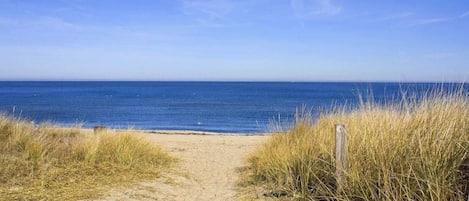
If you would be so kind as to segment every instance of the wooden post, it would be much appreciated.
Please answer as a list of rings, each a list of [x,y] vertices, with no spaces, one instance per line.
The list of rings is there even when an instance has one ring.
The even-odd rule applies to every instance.
[[[95,126],[93,129],[95,135],[101,133],[106,133],[107,131],[107,127],[105,126]]]
[[[346,147],[346,140],[347,142],[346,135],[346,126],[343,124],[336,124],[335,127],[335,136],[336,150],[335,155],[336,169],[337,189],[339,191],[341,190],[346,181],[346,174],[345,176],[347,166]]]

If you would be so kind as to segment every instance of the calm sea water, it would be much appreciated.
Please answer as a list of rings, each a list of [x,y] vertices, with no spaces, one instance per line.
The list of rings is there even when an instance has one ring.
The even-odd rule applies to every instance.
[[[96,125],[104,125],[115,128],[189,130],[240,133],[255,133],[268,131],[271,127],[270,122],[273,119],[286,122],[291,120],[296,108],[300,108],[304,105],[314,108],[327,108],[334,104],[357,104],[358,94],[370,94],[378,101],[391,101],[399,98],[402,89],[423,92],[438,84],[420,83],[300,83],[277,82],[0,82],[0,111],[9,115],[20,116],[39,123],[47,121],[64,125],[72,125],[81,124],[85,127],[92,127]]]

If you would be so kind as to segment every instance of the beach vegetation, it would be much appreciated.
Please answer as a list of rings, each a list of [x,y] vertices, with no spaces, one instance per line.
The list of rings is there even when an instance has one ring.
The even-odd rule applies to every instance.
[[[144,180],[158,177],[162,171],[169,169],[176,159],[172,157],[143,137],[134,133],[109,131],[94,134],[91,130],[78,128],[62,128],[49,124],[37,125],[28,121],[0,114],[0,198],[6,200],[76,200],[96,198],[103,196],[108,187],[127,185]]]
[[[452,90],[436,90],[411,97],[405,96],[397,102],[381,103],[363,100],[358,108],[339,107],[327,113],[320,114],[318,118],[313,118],[310,111],[304,110],[297,113],[296,120],[291,128],[276,132],[267,143],[261,146],[249,156],[242,184],[249,187],[262,187],[265,196],[283,200],[355,200],[359,201],[378,200],[466,200],[469,192],[469,99],[467,91],[462,87]],[[345,124],[347,129],[347,166],[345,172],[345,183],[338,187],[335,171],[335,139],[334,130],[335,124]]]

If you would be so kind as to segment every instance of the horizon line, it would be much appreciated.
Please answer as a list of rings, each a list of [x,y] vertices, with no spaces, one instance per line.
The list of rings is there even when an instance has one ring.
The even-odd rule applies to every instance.
[[[243,82],[247,83],[251,82],[270,83],[332,83],[458,83],[465,84],[469,82],[463,81],[436,81],[432,80],[408,81],[386,80],[214,80],[187,80],[183,79],[179,80],[160,80],[144,79],[140,80],[122,79],[108,79],[110,80],[102,79],[41,79],[9,79],[5,80],[0,78],[0,82],[217,82],[226,83]]]

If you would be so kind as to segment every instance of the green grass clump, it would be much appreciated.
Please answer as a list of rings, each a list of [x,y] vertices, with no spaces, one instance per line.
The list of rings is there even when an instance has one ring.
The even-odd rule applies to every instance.
[[[351,111],[337,110],[326,115],[322,115],[313,122],[308,115],[298,119],[295,126],[287,131],[274,134],[270,141],[261,147],[249,157],[245,183],[262,186],[273,195],[280,195],[289,200],[462,200],[466,201],[469,190],[469,100],[467,92],[462,89],[449,93],[432,93],[418,99],[404,99],[399,103],[381,105],[383,104],[363,103],[359,109]],[[346,173],[346,183],[341,189],[337,187],[335,175],[335,155],[334,126],[337,122],[347,124],[347,149],[348,165]]]
[[[89,131],[85,131],[79,128],[60,128],[44,125],[38,127],[30,123],[0,114],[0,198],[7,200],[73,200],[95,198],[102,196],[107,187],[129,184],[140,180],[158,177],[161,172],[168,168],[176,160],[141,136],[124,132],[111,132],[95,134]]]

